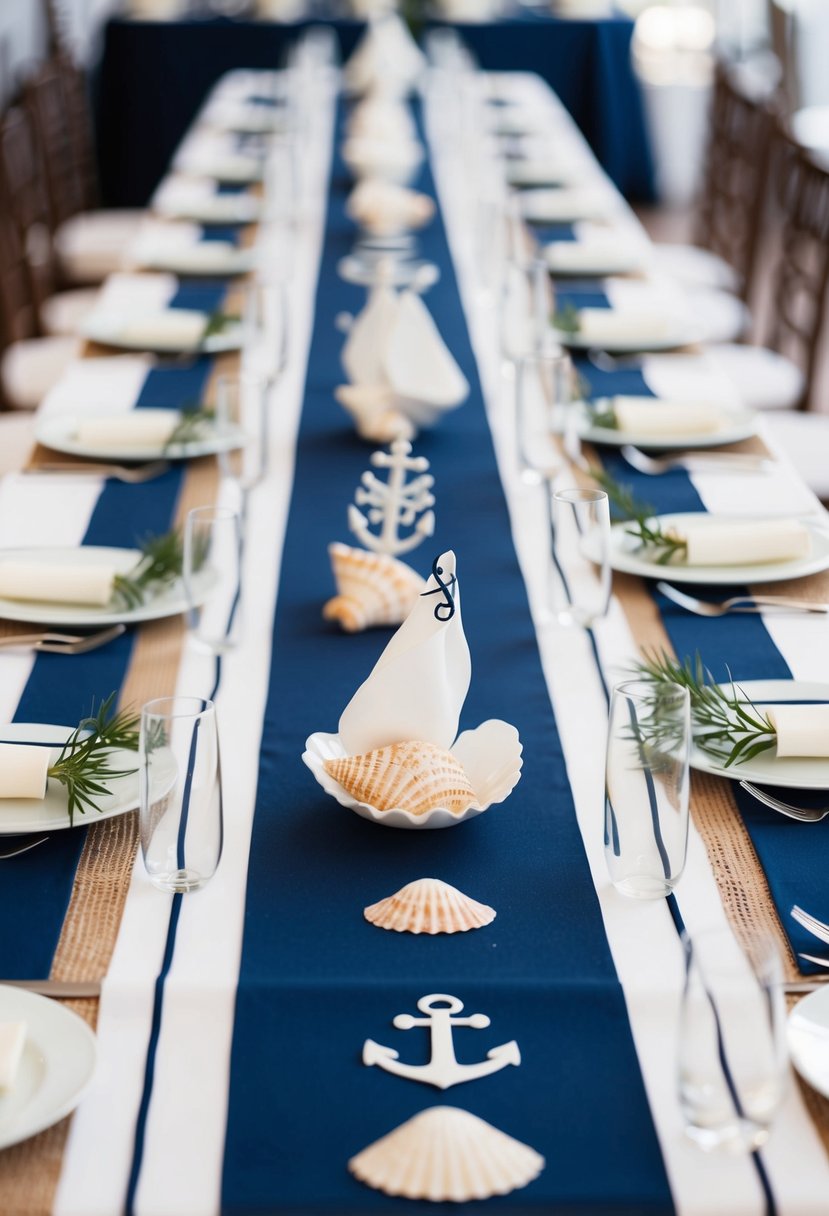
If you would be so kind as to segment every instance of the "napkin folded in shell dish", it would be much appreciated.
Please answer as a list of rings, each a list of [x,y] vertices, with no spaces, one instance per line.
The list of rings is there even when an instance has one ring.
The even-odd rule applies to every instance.
[[[480,813],[506,798],[520,779],[521,747],[516,729],[495,719],[457,737],[458,724],[471,679],[471,659],[463,628],[455,556],[450,550],[436,560],[430,577],[412,609],[342,713],[337,735],[314,734],[308,739],[303,759],[326,791],[361,816],[389,826],[409,828],[450,826]]]

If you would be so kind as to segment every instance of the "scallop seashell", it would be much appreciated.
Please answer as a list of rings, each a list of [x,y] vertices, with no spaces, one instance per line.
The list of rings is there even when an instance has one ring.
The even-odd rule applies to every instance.
[[[334,543],[328,549],[338,593],[323,608],[324,619],[339,621],[346,632],[357,632],[374,625],[397,625],[406,619],[426,582],[406,564],[390,556]]]
[[[496,913],[494,909],[471,898],[450,884],[434,878],[422,878],[409,883],[394,894],[364,909],[364,916],[371,923],[383,929],[420,934],[457,933],[479,928],[489,924],[495,919]]]
[[[386,385],[357,383],[338,386],[335,390],[335,398],[352,416],[359,437],[374,443],[386,444],[398,439],[411,440],[416,434],[414,424],[395,407],[396,398],[392,390]]]
[[[474,791],[463,767],[450,752],[428,742],[409,741],[391,745],[357,756],[325,761],[325,771],[350,794],[380,811],[398,809],[406,810],[415,815],[425,814],[437,807],[443,807],[453,814],[461,814],[477,803]]]
[[[349,1171],[362,1182],[389,1195],[440,1202],[460,1202],[507,1194],[532,1182],[545,1167],[545,1159],[532,1148],[502,1132],[480,1118],[462,1109],[449,1106],[435,1106],[421,1112],[353,1157],[348,1164]]]

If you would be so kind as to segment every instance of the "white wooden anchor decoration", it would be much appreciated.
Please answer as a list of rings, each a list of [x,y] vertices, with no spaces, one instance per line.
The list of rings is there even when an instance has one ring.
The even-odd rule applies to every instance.
[[[348,522],[350,530],[366,549],[396,557],[412,550],[434,532],[435,516],[431,509],[435,501],[431,489],[435,480],[427,471],[430,463],[423,457],[411,457],[411,444],[404,440],[396,440],[391,444],[389,452],[379,451],[373,453],[369,461],[376,468],[389,470],[388,481],[384,482],[371,471],[365,471],[355,494],[355,504],[349,505]],[[407,536],[400,537],[400,528],[414,528]],[[379,533],[372,532],[371,524],[381,524]],[[358,507],[369,507],[366,517]],[[409,473],[418,474],[410,481],[406,482]]]
[[[456,1060],[453,1038],[453,1027],[468,1027],[474,1029],[484,1029],[490,1026],[490,1018],[484,1014],[477,1013],[464,1017],[457,1017],[465,1006],[458,998],[445,994],[430,994],[419,999],[416,1006],[426,1017],[417,1018],[407,1014],[398,1014],[393,1020],[393,1025],[400,1030],[406,1030],[419,1026],[429,1027],[431,1032],[431,1058],[427,1065],[410,1065],[399,1061],[399,1052],[368,1039],[363,1046],[363,1063],[368,1066],[377,1066],[394,1075],[433,1085],[441,1090],[490,1075],[510,1065],[520,1066],[521,1058],[517,1042],[513,1040],[487,1052],[487,1058],[475,1064],[461,1064]]]

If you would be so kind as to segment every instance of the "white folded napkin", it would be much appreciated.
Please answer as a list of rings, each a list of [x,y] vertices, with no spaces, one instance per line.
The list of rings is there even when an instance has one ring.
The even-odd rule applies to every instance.
[[[604,237],[592,237],[588,240],[554,241],[545,246],[544,255],[549,268],[554,272],[567,273],[631,273],[641,269],[646,261],[647,251],[640,245],[626,236],[616,235]]]
[[[523,158],[506,162],[506,174],[510,183],[517,186],[526,185],[555,185],[574,181],[577,170],[571,159],[558,155],[546,155]]]
[[[613,396],[611,403],[619,431],[666,438],[678,435],[710,434],[722,429],[723,409],[717,405],[709,402],[686,402],[639,396]]]
[[[169,441],[171,436],[181,420],[181,412],[173,410],[142,409],[111,416],[80,416],[75,427],[74,437],[78,444],[90,449],[108,450],[114,447],[135,448],[163,448]]]
[[[406,290],[399,295],[397,313],[390,335],[384,361],[386,376],[399,397],[447,408],[461,404],[469,394],[469,383],[449,350],[423,300],[414,291]]]
[[[632,309],[594,308],[582,308],[578,312],[578,336],[586,342],[601,345],[623,342],[666,340],[677,330],[676,320],[668,313],[654,309]]]
[[[84,326],[85,333],[94,338],[106,336],[104,340],[150,350],[194,351],[200,346],[209,322],[208,314],[199,311],[176,308],[134,316],[125,316],[120,324],[110,327],[107,313],[103,317],[104,325],[98,329],[98,312],[89,317]]]
[[[244,193],[218,193],[215,182],[207,178],[202,179],[173,175],[163,180],[153,198],[152,205],[155,213],[173,218],[191,219],[197,222],[217,224],[250,223],[258,219],[261,212],[261,201],[252,194]]]
[[[367,680],[359,688],[339,719],[339,737],[349,756],[359,755],[397,742],[424,741],[449,749],[457,736],[459,717],[471,680],[471,660],[462,625],[455,556],[451,551],[442,554],[437,562],[441,582],[450,589],[444,592],[433,572],[422,595],[418,597],[414,608],[389,642]]]
[[[360,136],[348,138],[341,147],[342,157],[355,176],[377,177],[399,183],[405,183],[412,177],[422,161],[424,154],[422,145],[415,139],[401,140],[368,138]]]
[[[763,707],[776,732],[776,753],[778,757],[829,757],[829,704],[816,705],[779,705],[772,707]]]
[[[427,196],[387,181],[373,178],[363,178],[350,194],[346,204],[347,214],[371,234],[378,236],[389,236],[422,227],[432,219],[435,209],[434,202]]]
[[[5,559],[0,562],[0,598],[48,603],[75,604],[103,607],[108,604],[112,596],[116,572],[115,566],[79,563],[72,565],[57,562]]]
[[[34,745],[7,743],[0,743],[0,798],[20,798],[41,800],[45,798],[51,753],[50,748]],[[0,1068],[0,1088],[2,1088],[2,1068]]]
[[[347,122],[347,134],[351,137],[359,137],[383,140],[413,140],[416,136],[416,129],[411,112],[405,102],[393,97],[369,96],[357,104],[352,111]]]
[[[698,523],[685,523],[674,531],[686,542],[685,564],[693,566],[736,566],[784,562],[808,557],[812,550],[812,537],[808,528],[798,520],[775,520],[740,522],[709,520]]]
[[[26,1037],[27,1024],[24,1020],[16,1022],[0,1022],[0,1094],[10,1091],[14,1084],[22,1055]]]
[[[611,213],[617,205],[614,197],[609,190],[603,190],[598,187],[574,187],[528,190],[521,196],[520,205],[524,218],[537,223],[565,222],[601,218]]]

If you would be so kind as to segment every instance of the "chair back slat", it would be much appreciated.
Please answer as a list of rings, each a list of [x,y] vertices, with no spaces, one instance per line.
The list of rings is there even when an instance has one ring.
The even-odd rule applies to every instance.
[[[38,311],[57,287],[58,276],[50,228],[49,199],[43,162],[33,134],[29,117],[21,107],[12,107],[0,122],[0,189],[3,201],[16,225],[28,264],[33,294]]]
[[[767,190],[769,169],[769,149],[774,123],[772,108],[767,101],[750,97],[735,84],[729,66],[721,63],[717,66],[712,102],[709,139],[702,189],[697,212],[696,242],[724,258],[739,275],[741,298],[748,299],[753,290],[758,240]]]
[[[826,298],[829,287],[829,170],[815,162],[781,126],[775,140],[774,171],[782,230],[781,251],[773,282],[773,302],[769,341],[771,347],[793,359],[805,372],[807,389],[800,404],[803,409],[809,406],[809,389],[814,383],[818,365],[819,349],[826,311]]]
[[[24,97],[44,159],[49,200],[51,226],[53,231],[63,222],[83,209],[83,189],[75,161],[61,74],[53,62],[46,62],[27,83],[24,90]]]

